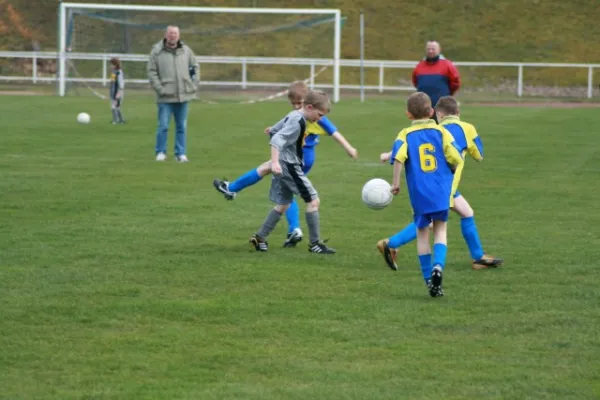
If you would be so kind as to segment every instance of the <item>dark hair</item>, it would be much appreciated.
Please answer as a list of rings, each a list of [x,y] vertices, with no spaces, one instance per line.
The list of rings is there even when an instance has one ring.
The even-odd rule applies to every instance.
[[[411,114],[413,118],[417,119],[421,119],[430,118],[432,110],[431,100],[429,96],[425,93],[421,92],[417,92],[410,95],[407,101],[407,111]]]
[[[117,69],[121,69],[121,63],[119,59],[115,57],[114,57],[110,59],[110,63]]]

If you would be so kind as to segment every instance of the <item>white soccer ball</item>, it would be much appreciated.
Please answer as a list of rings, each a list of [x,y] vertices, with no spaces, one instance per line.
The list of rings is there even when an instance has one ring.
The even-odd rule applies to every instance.
[[[89,124],[91,119],[89,114],[82,112],[83,113],[79,113],[77,117],[77,121],[82,124]]]
[[[393,201],[393,195],[391,192],[391,185],[383,179],[376,178],[370,180],[363,186],[362,193],[362,200],[371,209],[379,210],[388,206]]]

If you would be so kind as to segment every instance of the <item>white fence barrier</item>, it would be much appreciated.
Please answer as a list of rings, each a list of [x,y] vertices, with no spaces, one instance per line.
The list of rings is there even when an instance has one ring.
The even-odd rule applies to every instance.
[[[310,77],[314,77],[316,67],[333,66],[334,62],[330,59],[250,57],[197,56],[198,65],[207,64],[236,64],[241,65],[241,74],[240,81],[206,81],[200,80],[200,85],[215,86],[238,86],[243,89],[250,87],[260,87],[287,86],[289,82],[258,82],[248,81],[247,72],[247,65],[289,65],[310,67]],[[587,87],[587,98],[593,98],[593,78],[594,68],[600,68],[600,64],[537,63],[501,62],[454,62],[455,66],[480,67],[504,67],[517,69],[517,96],[521,97],[523,93],[523,68],[584,68],[588,70]],[[122,61],[147,62],[148,56],[144,54],[75,53],[68,53],[68,60],[99,60],[102,64],[102,76],[89,78],[75,77],[68,77],[67,81],[76,82],[100,83],[105,85],[109,82],[107,67],[110,57],[119,57]],[[57,76],[39,76],[36,62],[40,59],[58,59],[58,52],[22,52],[0,51],[0,58],[10,58],[31,59],[32,67],[32,76],[0,76],[0,81],[57,82]],[[379,70],[379,85],[365,85],[364,89],[382,91],[410,91],[415,89],[411,86],[390,86],[384,84],[385,69],[411,69],[415,67],[416,61],[363,60],[364,68],[375,68]],[[360,67],[362,62],[358,59],[343,59],[339,61],[341,67]],[[339,88],[350,90],[360,90],[360,85],[341,84]],[[132,83],[147,83],[147,79],[127,79]],[[331,88],[332,84],[318,84],[323,88]],[[312,88],[315,84],[313,78],[310,82]]]

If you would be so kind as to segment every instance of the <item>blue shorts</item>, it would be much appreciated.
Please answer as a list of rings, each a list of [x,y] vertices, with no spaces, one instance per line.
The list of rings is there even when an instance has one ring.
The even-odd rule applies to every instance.
[[[428,227],[431,222],[436,221],[444,221],[444,222],[448,221],[449,211],[445,210],[446,211],[442,211],[431,213],[419,215],[414,215],[414,222],[417,228],[418,229],[422,229]]]
[[[307,175],[312,168],[314,164],[316,156],[315,149],[314,147],[303,147],[303,166],[302,168],[305,175]]]

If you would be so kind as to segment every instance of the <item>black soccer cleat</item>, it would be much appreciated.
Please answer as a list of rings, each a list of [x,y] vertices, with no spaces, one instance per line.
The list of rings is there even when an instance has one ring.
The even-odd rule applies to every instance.
[[[299,243],[303,238],[303,234],[301,229],[299,228],[295,228],[292,232],[288,233],[287,236],[286,240],[283,245],[284,248],[287,248],[296,247],[297,243]]]
[[[327,246],[324,241],[317,241],[317,242],[310,243],[308,247],[308,251],[313,253],[320,254],[335,254],[336,250]]]
[[[222,193],[227,200],[232,200],[236,197],[236,193],[229,190],[229,182],[222,180],[216,179],[213,181],[213,185],[218,192]]]
[[[384,239],[385,240],[381,240],[377,243],[377,247],[380,252],[383,256],[386,263],[388,267],[394,271],[398,271],[398,267],[394,259],[394,257],[390,248],[387,241]]]
[[[428,283],[428,290],[431,297],[443,297],[444,293],[442,288],[443,274],[442,270],[440,266],[435,266],[433,269],[431,279]]]
[[[257,252],[267,252],[268,250],[268,242],[263,239],[259,236],[255,234],[251,237],[249,241],[254,247]]]

